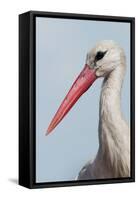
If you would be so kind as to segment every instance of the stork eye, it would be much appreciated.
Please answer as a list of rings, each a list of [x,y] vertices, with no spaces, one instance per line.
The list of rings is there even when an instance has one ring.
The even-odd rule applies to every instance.
[[[103,58],[107,51],[103,52],[102,51],[98,51],[95,57],[95,61],[97,61]]]

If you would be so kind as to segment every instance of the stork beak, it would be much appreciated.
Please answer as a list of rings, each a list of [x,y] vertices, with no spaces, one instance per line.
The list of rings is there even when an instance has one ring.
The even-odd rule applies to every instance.
[[[77,101],[83,93],[85,93],[93,83],[96,79],[96,74],[94,69],[91,69],[89,65],[85,64],[84,68],[81,72],[80,74],[75,81],[64,99],[56,113],[49,126],[47,130],[46,136],[47,135],[56,127],[69,111]]]

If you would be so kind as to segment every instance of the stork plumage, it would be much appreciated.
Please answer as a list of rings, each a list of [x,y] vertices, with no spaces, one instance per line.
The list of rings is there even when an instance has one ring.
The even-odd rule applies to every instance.
[[[123,49],[113,41],[101,41],[90,51],[88,53],[86,57],[86,63],[84,68],[72,86],[62,103],[49,126],[47,132],[48,135],[58,124],[72,107],[82,94],[88,90],[88,89],[93,83],[97,78],[104,77],[101,93],[100,99],[99,120],[99,148],[96,157],[92,160],[87,163],[81,170],[77,178],[78,180],[91,179],[95,179],[125,177],[130,177],[130,134],[129,127],[123,117],[121,110],[121,90],[125,73],[126,68],[125,55]]]

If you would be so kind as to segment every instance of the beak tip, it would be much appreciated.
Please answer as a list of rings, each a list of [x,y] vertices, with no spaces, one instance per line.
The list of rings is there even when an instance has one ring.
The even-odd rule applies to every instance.
[[[47,131],[46,130],[45,136],[48,136],[49,132]]]
[[[51,133],[47,130],[45,134],[45,136],[47,136]]]
[[[52,131],[51,127],[48,127],[47,132],[46,130],[45,136],[48,136]]]

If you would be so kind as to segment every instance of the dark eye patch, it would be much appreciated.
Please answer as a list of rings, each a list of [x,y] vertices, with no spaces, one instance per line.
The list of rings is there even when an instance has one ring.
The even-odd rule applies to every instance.
[[[95,57],[95,61],[97,61],[103,58],[107,51],[103,52],[102,51],[98,51]]]

